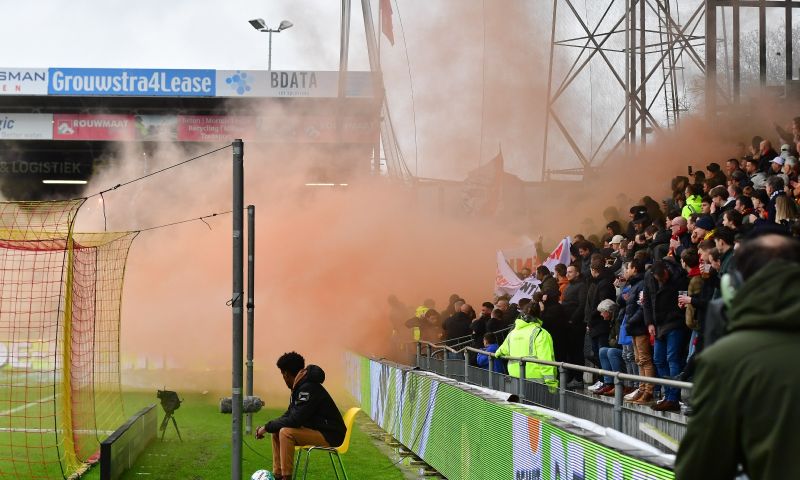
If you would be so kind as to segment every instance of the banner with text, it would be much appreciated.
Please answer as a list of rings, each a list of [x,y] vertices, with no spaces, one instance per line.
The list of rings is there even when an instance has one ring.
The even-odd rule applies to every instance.
[[[509,301],[509,303],[515,304],[519,304],[519,301],[524,298],[527,299],[531,299],[535,292],[539,290],[539,286],[541,283],[535,276],[531,276],[524,280],[521,286],[517,290]]]
[[[222,70],[216,72],[216,97],[260,97],[264,98],[287,97],[330,98],[338,96],[339,73],[335,71],[258,71]],[[347,76],[345,93],[346,97],[372,97],[372,76],[370,72],[349,72]]]
[[[376,143],[379,129],[378,123],[366,117],[346,117],[337,119],[333,116],[300,116],[268,117],[179,115],[177,125],[177,140],[199,142],[226,142],[239,137],[247,141],[283,142],[290,143]]]
[[[337,98],[339,93],[339,71],[279,71],[245,70],[179,69],[100,68],[74,68],[52,67],[48,68],[0,68],[0,95],[111,96],[188,97],[313,98]],[[345,78],[344,96],[351,98],[368,98],[374,96],[373,77],[370,71],[350,71]]]
[[[27,140],[51,140],[53,137],[53,114],[40,114],[0,113],[0,139]]]
[[[155,96],[178,97],[213,97],[216,93],[216,75],[214,70],[134,69],[102,69],[80,68],[49,68],[48,95],[97,96]]]
[[[133,115],[102,115],[80,114],[53,114],[53,139],[60,140],[89,140],[122,141],[136,139],[135,121]]]
[[[48,73],[47,69],[7,68],[0,68],[0,95],[47,95],[48,89]]]

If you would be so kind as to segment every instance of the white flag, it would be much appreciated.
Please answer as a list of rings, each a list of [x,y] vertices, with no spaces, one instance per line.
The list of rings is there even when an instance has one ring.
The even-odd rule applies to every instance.
[[[562,263],[569,266],[570,262],[570,253],[571,241],[570,237],[565,237],[558,245],[554,251],[544,260],[543,265],[547,267],[553,273],[557,264]]]
[[[522,286],[522,282],[508,264],[502,251],[498,250],[496,259],[497,265],[496,269],[495,292],[497,295],[501,295],[505,294],[512,295]]]

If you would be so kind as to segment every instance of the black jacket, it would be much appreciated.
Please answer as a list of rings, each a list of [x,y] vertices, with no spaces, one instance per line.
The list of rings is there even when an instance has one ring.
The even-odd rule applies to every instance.
[[[471,326],[472,319],[465,313],[460,311],[447,318],[443,324],[444,338],[447,342],[446,343],[451,346],[457,343],[462,343],[466,341],[468,337],[472,335]]]
[[[305,374],[292,390],[289,407],[281,417],[270,421],[264,426],[268,433],[277,433],[283,428],[299,428],[304,427],[319,431],[331,446],[340,446],[344,439],[346,430],[342,416],[331,397],[322,385],[325,379],[325,373],[321,368],[315,365],[308,365],[305,370]]]
[[[647,327],[644,320],[644,313],[639,300],[640,295],[644,288],[644,274],[640,273],[628,280],[628,283],[631,287],[626,297],[622,296],[617,300],[621,307],[624,300],[624,304],[626,319],[626,332],[632,336],[642,336],[648,334]]]
[[[579,278],[569,283],[564,293],[564,298],[562,302],[569,327],[574,329],[576,328],[585,329],[584,318],[585,311],[587,286],[583,278]]]
[[[613,284],[613,277],[607,270],[603,269],[597,278],[590,278],[590,282],[588,286],[584,312],[584,320],[589,329],[589,334],[591,337],[608,336],[611,326],[609,321],[605,321],[597,310],[597,308],[601,301],[608,299],[614,300],[616,296]]]
[[[487,332],[487,328],[490,317],[482,314],[481,316],[472,321],[470,326],[472,333],[472,346],[475,348],[483,349],[483,337]]]
[[[540,316],[542,323],[542,328],[548,332],[552,337],[555,361],[566,361],[566,336],[568,332],[566,313],[564,308],[555,297],[548,296],[548,300],[544,302],[544,308]]]
[[[669,253],[669,245],[671,237],[671,231],[667,230],[659,230],[654,236],[648,248],[650,251],[651,257],[654,261],[662,259]]]
[[[684,270],[669,265],[669,277],[665,284],[660,285],[649,270],[645,276],[645,291],[643,304],[644,318],[647,325],[655,325],[657,338],[662,338],[664,334],[676,329],[685,329],[685,312],[679,308],[677,301],[678,291],[687,289],[688,283]]]
[[[539,286],[541,292],[549,296],[554,296],[555,298],[559,298],[560,292],[557,281],[553,275],[548,274],[541,280],[541,284]]]

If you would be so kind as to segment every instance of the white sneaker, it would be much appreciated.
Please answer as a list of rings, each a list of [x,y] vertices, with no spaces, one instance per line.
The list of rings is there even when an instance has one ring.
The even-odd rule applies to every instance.
[[[605,384],[601,381],[598,381],[593,385],[589,387],[588,388],[587,390],[591,392],[595,392],[602,388],[604,385]]]
[[[627,401],[631,401],[636,399],[639,395],[639,390],[637,389],[624,396],[624,400]]]

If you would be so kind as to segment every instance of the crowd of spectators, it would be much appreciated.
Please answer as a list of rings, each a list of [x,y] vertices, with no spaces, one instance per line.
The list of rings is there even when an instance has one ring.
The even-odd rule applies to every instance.
[[[754,136],[749,146],[740,145],[740,157],[711,162],[701,170],[671,179],[672,194],[660,204],[646,195],[628,209],[626,219],[620,218],[617,208],[611,207],[604,212],[606,224],[604,232],[586,232],[572,236],[571,264],[558,264],[552,273],[544,266],[518,273],[521,279],[534,275],[541,283],[533,299],[511,304],[505,295],[481,303],[479,315],[468,301],[453,293],[441,314],[435,308],[435,302],[427,299],[409,320],[395,297],[390,299],[395,330],[413,329],[415,339],[485,349],[499,356],[532,356],[651,377],[692,380],[694,356],[725,333],[725,317],[721,310],[724,287],[719,280],[730,271],[734,251],[741,240],[762,233],[778,233],[800,237],[798,218],[800,199],[798,152],[800,148],[800,117],[796,117],[789,131],[777,127],[777,151],[770,140]],[[666,387],[661,391],[653,383],[624,383],[624,401],[649,406],[658,411],[680,411],[680,389]],[[581,374],[574,371],[566,388],[585,389],[594,394],[614,396],[616,387],[608,376],[587,387]],[[514,354],[515,332],[524,330],[530,342],[527,352]],[[519,366],[495,360],[491,368],[519,377]],[[525,377],[553,385],[552,371],[533,372]],[[469,357],[471,364],[488,369],[490,363],[487,354]],[[538,239],[539,258],[547,257]],[[448,352],[451,358],[463,358],[458,353]]]

